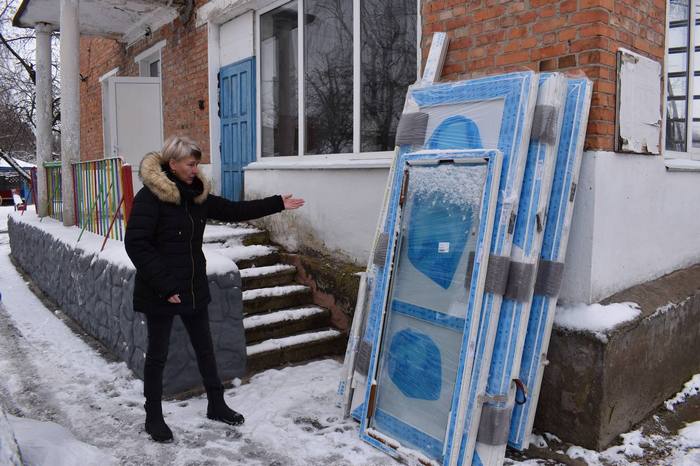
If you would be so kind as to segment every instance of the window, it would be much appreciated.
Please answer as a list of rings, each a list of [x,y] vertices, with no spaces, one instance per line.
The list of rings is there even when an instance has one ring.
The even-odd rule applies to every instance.
[[[294,0],[259,14],[259,43],[260,147],[262,157],[279,156],[372,152],[393,150],[396,129],[403,107],[406,90],[417,78],[417,0]]]
[[[137,55],[134,59],[137,64],[138,62],[139,70],[139,77],[161,77],[161,51],[167,42],[163,40],[146,50]]]
[[[669,0],[666,68],[667,72],[667,95],[665,141],[666,151],[691,152],[700,151],[700,1],[682,0]]]

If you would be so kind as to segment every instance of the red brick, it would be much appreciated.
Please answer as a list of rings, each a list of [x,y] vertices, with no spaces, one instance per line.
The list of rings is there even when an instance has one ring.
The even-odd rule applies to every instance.
[[[526,62],[530,60],[530,50],[524,50],[518,52],[503,54],[495,58],[495,65],[508,65],[518,63]]]

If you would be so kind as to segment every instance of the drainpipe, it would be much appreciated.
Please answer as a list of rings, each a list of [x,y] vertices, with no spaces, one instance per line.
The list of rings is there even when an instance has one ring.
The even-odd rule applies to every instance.
[[[37,130],[36,134],[37,184],[35,188],[37,199],[34,200],[40,217],[48,216],[46,173],[43,167],[44,162],[51,160],[52,148],[52,98],[51,75],[52,70],[51,63],[51,25],[40,23],[35,26],[36,36],[36,103],[37,119],[36,124]]]
[[[72,170],[72,162],[79,161],[80,157],[80,117],[79,94],[79,35],[78,8],[79,0],[60,0],[60,57],[61,79],[61,138],[63,225],[68,226],[76,225],[76,216],[74,202],[74,192]]]

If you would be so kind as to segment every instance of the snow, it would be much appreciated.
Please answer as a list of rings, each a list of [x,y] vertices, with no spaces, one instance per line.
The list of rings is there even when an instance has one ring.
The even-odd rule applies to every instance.
[[[276,297],[288,295],[309,290],[309,287],[302,285],[289,285],[285,286],[280,286],[242,291],[243,301],[248,301],[264,297]]]
[[[665,407],[670,411],[674,411],[676,405],[683,402],[690,396],[700,393],[700,374],[696,374],[696,375],[692,377],[690,381],[686,382],[683,389],[672,398],[665,402]]]
[[[315,306],[309,307],[294,309],[282,310],[267,314],[255,315],[244,318],[243,323],[245,329],[250,329],[263,326],[275,324],[283,322],[301,320],[308,317],[325,313],[325,309]]]
[[[269,339],[257,344],[247,346],[247,355],[250,356],[256,354],[272,351],[312,342],[318,342],[334,338],[342,335],[339,331],[330,329],[322,331],[302,334],[276,339]]]
[[[258,245],[245,246],[239,245],[228,245],[225,247],[210,245],[204,245],[205,252],[213,250],[222,255],[234,261],[238,261],[256,258],[257,257],[262,257],[277,251],[277,248],[268,246]]]
[[[100,251],[104,238],[86,230],[78,242],[82,230],[78,226],[65,227],[61,222],[49,217],[39,218],[35,212],[28,211],[23,215],[19,212],[10,212],[14,221],[24,223],[43,231],[67,246],[79,250],[83,256],[92,256],[96,259],[103,259],[120,268],[134,270],[134,267],[126,252],[122,241],[108,239],[103,251]],[[207,264],[207,275],[220,275],[238,271],[235,263],[213,249],[205,248],[204,252]]]
[[[252,377],[248,383],[226,390],[227,403],[246,416],[246,424],[236,428],[205,419],[206,401],[202,396],[183,401],[164,401],[165,418],[174,432],[175,443],[163,445],[152,442],[143,431],[142,382],[134,377],[123,363],[108,362],[71,331],[35,297],[10,262],[6,238],[0,246],[0,287],[4,304],[0,309],[0,401],[13,409],[10,413],[19,419],[37,421],[32,431],[20,432],[20,449],[26,449],[44,439],[43,448],[52,448],[52,459],[65,458],[81,450],[82,460],[71,464],[102,465],[115,464],[230,465],[307,465],[316,464],[339,465],[394,465],[395,461],[360,440],[354,421],[342,419],[342,412],[337,403],[336,387],[343,366],[335,360],[323,360],[279,370],[269,370]],[[59,431],[56,425],[62,426],[67,431]],[[42,436],[46,431],[54,434]]]
[[[272,275],[280,272],[294,270],[296,269],[294,265],[278,264],[276,265],[260,267],[251,267],[240,271],[241,277],[246,278],[259,277],[265,275]]]
[[[234,238],[247,235],[248,234],[258,233],[262,231],[256,228],[250,227],[236,227],[225,225],[207,225],[205,230],[203,239],[204,243],[222,242]]]
[[[609,305],[593,304],[589,305],[581,304],[568,307],[557,307],[555,318],[555,323],[558,327],[576,331],[584,331],[593,333],[600,341],[607,342],[607,334],[619,325],[637,318],[641,312],[637,304],[633,303],[614,303]]]
[[[683,429],[679,430],[679,435],[681,439],[685,446],[689,446],[695,448],[700,448],[700,420],[686,425]]]
[[[441,201],[461,206],[480,206],[483,193],[483,187],[488,170],[486,165],[455,165],[440,165],[436,167],[424,167],[416,166],[411,169],[409,185],[415,197],[426,197],[433,200],[437,191],[441,196]]]
[[[22,168],[31,168],[36,167],[36,165],[16,158],[13,158],[16,163]],[[2,158],[0,158],[0,168],[11,168],[10,164]]]
[[[21,445],[23,462],[27,465],[72,466],[77,464],[98,465],[118,465],[117,459],[95,447],[76,439],[71,432],[58,424],[49,421],[43,422],[30,419],[9,416],[11,425],[18,443]]]
[[[20,466],[20,453],[13,430],[3,409],[0,403],[0,464],[7,466]]]

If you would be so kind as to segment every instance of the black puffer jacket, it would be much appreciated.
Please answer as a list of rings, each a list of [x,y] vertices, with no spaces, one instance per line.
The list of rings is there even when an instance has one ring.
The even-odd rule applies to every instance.
[[[141,163],[139,175],[145,185],[135,196],[125,235],[125,249],[136,268],[133,308],[138,312],[153,314],[187,314],[207,305],[210,301],[205,258],[202,250],[203,232],[208,218],[230,222],[254,219],[285,210],[281,196],[274,196],[259,200],[238,202],[233,202],[209,193],[210,185],[204,178],[197,176],[190,186],[182,182],[160,164],[160,154],[148,153]],[[182,304],[168,303],[167,298],[178,293]]]

